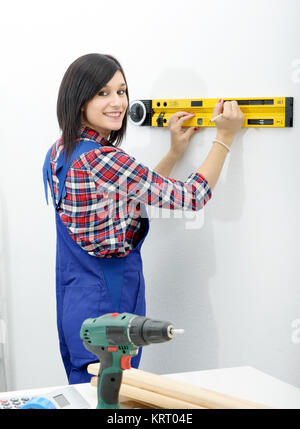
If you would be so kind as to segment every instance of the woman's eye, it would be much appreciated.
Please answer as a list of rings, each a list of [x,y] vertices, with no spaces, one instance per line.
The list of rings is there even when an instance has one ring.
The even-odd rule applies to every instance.
[[[105,91],[101,91],[97,94],[100,96],[107,96],[108,94],[109,93]],[[119,90],[118,93],[119,95],[123,95],[127,92],[124,90]]]

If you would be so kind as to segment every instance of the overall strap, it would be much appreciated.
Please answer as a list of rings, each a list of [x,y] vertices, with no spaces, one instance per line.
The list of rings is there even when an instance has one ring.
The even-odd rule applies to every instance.
[[[53,146],[51,146],[46,155],[43,167],[43,176],[44,186],[45,196],[47,204],[48,204],[48,183],[49,181],[50,190],[53,201],[54,206],[55,204],[55,199],[53,190],[53,186],[51,170],[50,158]]]
[[[48,204],[48,189],[47,182],[49,182],[50,189],[54,207],[57,209],[60,203],[61,199],[65,197],[66,193],[65,183],[68,172],[74,160],[79,158],[82,154],[91,150],[96,149],[102,146],[98,143],[89,139],[81,139],[76,145],[71,155],[65,163],[65,154],[62,150],[57,161],[56,175],[59,181],[58,188],[58,200],[56,204],[55,197],[53,187],[52,174],[51,169],[50,158],[53,146],[49,149],[46,155],[43,168],[43,178],[44,182],[45,196],[47,204]]]

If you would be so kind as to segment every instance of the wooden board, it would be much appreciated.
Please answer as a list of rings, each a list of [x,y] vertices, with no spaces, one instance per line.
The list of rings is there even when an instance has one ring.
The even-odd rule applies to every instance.
[[[122,386],[121,384],[122,393],[130,399],[139,400],[144,403],[146,395],[143,391],[148,391],[161,396],[153,397],[156,407],[159,403],[160,408],[164,408],[159,401],[163,397],[171,398],[180,401],[184,402],[187,406],[199,408],[222,409],[262,409],[271,407],[231,396],[208,389],[203,388],[187,383],[137,369],[131,368],[132,369],[123,371]],[[88,372],[93,375],[98,375],[100,363],[98,363],[88,365]],[[134,387],[141,390],[137,391],[130,390],[128,386]],[[150,400],[149,394],[146,400]],[[123,388],[123,384],[128,387]],[[123,392],[126,391],[126,395]]]
[[[198,405],[189,403],[185,401],[170,397],[165,396],[145,389],[139,388],[129,385],[122,383],[120,389],[120,396],[119,400],[122,408],[126,407],[135,408],[144,408],[146,407],[168,409],[198,409],[203,408]],[[98,382],[98,377],[92,377],[91,384],[96,387]]]

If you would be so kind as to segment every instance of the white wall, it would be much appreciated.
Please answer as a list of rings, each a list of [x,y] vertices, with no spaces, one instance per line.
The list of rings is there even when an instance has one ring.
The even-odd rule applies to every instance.
[[[177,218],[152,220],[150,234],[144,245],[143,252],[149,316],[170,321],[187,332],[169,343],[145,348],[140,368],[159,373],[248,365],[300,387],[300,347],[297,327],[300,318],[299,225],[300,150],[298,117],[299,113],[300,66],[299,33],[300,4],[297,0],[199,1],[184,2],[175,0],[144,2],[134,0],[105,2],[99,0],[46,2],[22,0],[3,3],[1,10],[1,147],[0,181],[2,284],[6,299],[9,360],[9,389],[65,384],[66,380],[59,353],[56,329],[54,270],[55,246],[54,212],[44,201],[41,170],[46,150],[60,136],[56,116],[56,102],[59,85],[66,69],[77,57],[91,52],[108,53],[116,56],[125,68],[131,99],[295,96],[295,120],[293,129],[247,129],[242,131],[235,142],[211,201],[201,213]],[[146,165],[154,167],[169,149],[169,130],[129,126],[124,149]],[[172,177],[184,180],[198,168],[211,147],[215,129],[201,129],[192,141],[189,148],[172,173]]]

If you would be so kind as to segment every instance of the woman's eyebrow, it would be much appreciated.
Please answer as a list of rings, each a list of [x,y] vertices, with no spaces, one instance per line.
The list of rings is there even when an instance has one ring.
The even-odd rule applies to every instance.
[[[127,86],[126,83],[124,83],[120,84],[121,87],[126,86]],[[103,89],[106,88],[110,88],[110,85],[107,85],[103,87]]]

